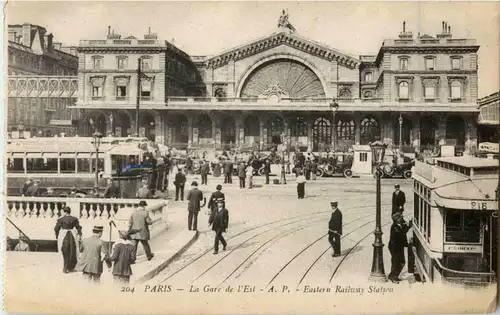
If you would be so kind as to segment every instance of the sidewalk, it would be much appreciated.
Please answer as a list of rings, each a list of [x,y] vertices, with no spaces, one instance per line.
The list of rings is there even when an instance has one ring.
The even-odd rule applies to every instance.
[[[143,282],[150,279],[167,267],[171,262],[179,256],[197,239],[198,235],[196,232],[188,231],[185,227],[185,214],[184,207],[180,208],[178,204],[169,207],[167,216],[168,220],[167,225],[167,229],[151,240],[150,244],[155,257],[149,262],[144,255],[139,255],[135,263],[132,267],[133,274],[131,277],[131,283]],[[62,257],[60,253],[35,252],[18,252],[10,251],[5,253],[5,273],[6,285],[10,286],[14,283],[29,283],[46,288],[46,283],[59,282],[66,282],[69,278],[74,279],[82,279],[82,275],[78,272],[67,274],[62,274]],[[113,281],[111,272],[107,270],[106,265],[104,265],[104,271],[101,277],[101,283],[109,283]]]

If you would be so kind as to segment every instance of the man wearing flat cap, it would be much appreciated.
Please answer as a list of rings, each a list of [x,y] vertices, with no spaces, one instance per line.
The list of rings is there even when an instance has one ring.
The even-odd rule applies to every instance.
[[[187,197],[188,203],[188,229],[191,230],[197,231],[197,221],[199,212],[201,207],[205,206],[206,199],[204,199],[202,191],[198,189],[198,183],[194,180],[191,185],[191,189],[188,193]],[[200,205],[202,200],[205,201],[202,206]]]
[[[406,201],[405,193],[404,192],[400,190],[400,185],[396,184],[395,186],[395,190],[392,195],[392,215],[396,213],[397,212],[401,212],[401,214],[404,210],[404,205]]]
[[[403,217],[402,213],[398,212],[392,215],[393,223],[391,227],[390,234],[390,239],[388,247],[391,255],[391,271],[388,277],[393,283],[399,283],[400,279],[399,276],[406,262],[405,259],[405,247],[408,247],[407,234],[412,225],[412,221],[407,225]]]
[[[342,233],[342,214],[338,207],[338,202],[335,201],[330,203],[332,208],[331,218],[329,222],[328,240],[333,249],[332,257],[336,257],[340,256],[341,252],[341,245],[340,240]]]
[[[216,206],[212,212],[209,218],[209,225],[212,225],[212,229],[215,233],[214,248],[214,254],[218,254],[219,246],[219,241],[223,246],[223,250],[226,250],[227,244],[222,234],[225,232],[228,227],[229,216],[228,211],[225,206],[225,202],[223,198],[218,198],[215,200]]]
[[[83,240],[80,244],[80,250],[79,250],[81,254],[76,267],[76,270],[82,272],[84,277],[90,281],[97,284],[100,282],[100,278],[103,271],[103,262],[102,255],[106,255],[103,251],[103,242],[101,239],[103,232],[103,226],[94,226],[93,230],[93,235]]]
[[[135,240],[135,253],[137,250],[139,242],[141,243],[143,247],[146,254],[147,259],[150,260],[154,257],[149,244],[150,234],[149,227],[153,222],[149,215],[149,212],[144,208],[147,206],[147,202],[144,200],[140,200],[137,208],[132,214],[129,221],[129,231],[131,235],[131,239]]]

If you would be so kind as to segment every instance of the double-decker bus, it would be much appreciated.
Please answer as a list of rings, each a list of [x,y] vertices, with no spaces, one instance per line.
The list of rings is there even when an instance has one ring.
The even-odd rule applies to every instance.
[[[414,170],[414,202],[413,249],[415,256],[417,271],[424,281],[439,282],[451,282],[463,284],[491,283],[496,281],[497,259],[498,176],[499,168],[498,160],[466,156],[462,157],[437,158],[435,166],[417,161]]]

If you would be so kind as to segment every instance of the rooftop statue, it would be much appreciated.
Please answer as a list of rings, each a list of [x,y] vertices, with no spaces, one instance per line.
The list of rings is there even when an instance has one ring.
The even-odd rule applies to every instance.
[[[293,26],[289,21],[289,16],[287,11],[283,10],[282,9],[282,13],[279,19],[278,23],[278,27],[281,28],[288,28],[291,32],[295,32],[296,30]]]

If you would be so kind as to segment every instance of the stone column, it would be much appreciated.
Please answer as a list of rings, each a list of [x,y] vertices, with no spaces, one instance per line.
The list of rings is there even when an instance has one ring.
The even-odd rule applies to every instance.
[[[172,144],[173,140],[173,129],[171,120],[169,116],[167,114],[165,118],[164,117],[165,133],[165,144],[170,146]]]
[[[156,143],[165,144],[165,122],[164,118],[160,112],[159,114],[155,116],[155,141]]]
[[[221,147],[221,121],[219,116],[215,114],[211,114],[212,124],[212,138],[214,151],[216,149],[220,149]]]
[[[313,127],[314,121],[314,117],[309,117],[307,120],[307,124],[308,132],[307,130],[308,140],[308,144],[307,142],[308,149],[312,151],[313,149],[314,140]]]
[[[420,144],[420,114],[418,113],[414,113],[414,115],[412,115],[413,129],[412,127],[411,137],[410,142],[411,140],[412,147],[413,145],[414,140],[418,138]]]
[[[267,130],[266,126],[265,119],[260,118],[260,150],[268,149],[267,148],[267,140],[268,142],[267,135]]]
[[[474,114],[469,116],[465,116],[463,119],[465,120],[466,132],[465,130],[466,137],[465,142],[469,136],[471,140],[477,141],[478,136],[477,119]]]
[[[236,117],[234,117],[235,125],[235,141],[237,146],[242,147],[244,143],[244,123],[243,118],[241,114],[236,114]]]
[[[193,122],[194,118],[190,115],[188,115],[188,148],[190,148],[193,146],[194,134]],[[196,131],[196,141],[197,139],[197,129]]]
[[[442,139],[446,139],[446,114],[438,114],[438,115],[436,118],[437,122],[436,137],[436,141],[435,145],[438,145],[440,140]]]
[[[360,113],[356,112],[354,115],[355,133],[355,143],[356,145],[360,145],[361,131],[361,118]]]
[[[339,113],[333,112],[331,112],[331,148],[336,149],[337,149],[337,123],[336,125],[337,115]]]
[[[110,114],[106,114],[106,134],[103,136],[113,136],[114,134],[114,130],[115,118],[113,112],[108,113]]]

